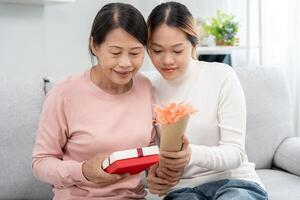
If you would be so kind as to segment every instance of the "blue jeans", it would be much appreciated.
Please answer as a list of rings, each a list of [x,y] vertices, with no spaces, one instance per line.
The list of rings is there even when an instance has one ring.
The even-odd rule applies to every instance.
[[[171,192],[165,196],[164,200],[268,200],[268,196],[265,190],[260,187],[257,183],[249,181],[244,180],[232,179],[225,179],[200,185],[193,188],[184,188],[176,190]]]

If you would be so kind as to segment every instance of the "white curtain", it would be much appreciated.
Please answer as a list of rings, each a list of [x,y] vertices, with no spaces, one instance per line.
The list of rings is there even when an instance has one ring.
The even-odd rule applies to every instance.
[[[262,3],[262,34],[263,64],[270,66],[277,66],[283,69],[287,76],[293,105],[293,115],[295,135],[300,136],[300,79],[300,12],[299,14],[300,6],[300,1],[296,0],[264,0]]]

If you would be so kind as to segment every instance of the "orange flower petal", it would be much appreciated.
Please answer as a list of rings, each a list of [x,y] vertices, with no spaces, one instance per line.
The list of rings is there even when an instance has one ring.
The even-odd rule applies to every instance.
[[[189,104],[179,103],[171,103],[163,107],[155,106],[154,109],[154,111],[156,115],[156,120],[157,124],[169,124],[174,123],[180,119],[186,116],[191,114],[195,114],[197,111],[193,106]]]

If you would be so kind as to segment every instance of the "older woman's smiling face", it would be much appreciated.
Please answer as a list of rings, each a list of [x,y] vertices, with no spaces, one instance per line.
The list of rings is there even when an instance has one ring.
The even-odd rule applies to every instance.
[[[108,33],[103,43],[99,45],[92,48],[93,52],[96,56],[98,58],[99,66],[107,79],[112,84],[119,85],[123,85],[129,83],[130,81],[141,66],[143,62],[145,49],[143,45],[139,41],[124,30],[120,28],[117,28]]]

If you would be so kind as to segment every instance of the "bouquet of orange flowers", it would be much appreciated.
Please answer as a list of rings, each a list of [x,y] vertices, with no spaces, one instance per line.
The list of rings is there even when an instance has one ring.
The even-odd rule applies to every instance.
[[[179,103],[171,103],[163,107],[155,106],[154,110],[156,115],[156,124],[159,125],[160,131],[160,149],[166,151],[180,151],[182,147],[183,142],[182,140],[190,115],[196,113],[197,111],[193,106],[189,104]]]

